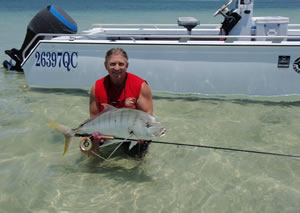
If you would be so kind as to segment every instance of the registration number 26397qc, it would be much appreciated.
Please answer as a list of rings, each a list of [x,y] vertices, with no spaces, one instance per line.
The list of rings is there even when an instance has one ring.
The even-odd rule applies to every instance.
[[[39,51],[35,53],[35,60],[36,58],[35,65],[37,67],[55,67],[64,68],[68,71],[70,71],[73,67],[73,69],[77,67],[78,65],[78,52],[39,52]]]

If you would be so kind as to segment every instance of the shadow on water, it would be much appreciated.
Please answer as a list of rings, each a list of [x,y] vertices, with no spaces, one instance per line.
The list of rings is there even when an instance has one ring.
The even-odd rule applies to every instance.
[[[75,160],[74,164],[68,166],[64,165],[51,165],[52,169],[58,170],[62,170],[63,173],[67,172],[72,173],[79,173],[98,174],[109,179],[113,179],[122,182],[127,181],[139,183],[152,181],[152,177],[148,176],[143,166],[146,162],[146,158],[141,159],[122,156],[111,157],[111,161],[105,161],[101,159],[93,157],[88,157],[82,154],[82,156]]]
[[[154,100],[180,101],[193,102],[197,102],[201,101],[206,102],[227,102],[235,104],[244,105],[256,104],[261,105],[269,106],[290,107],[296,107],[300,106],[300,96],[296,95],[290,96],[276,96],[272,97],[246,96],[239,97],[238,95],[236,96],[226,96],[204,95],[198,94],[200,95],[194,94],[173,94],[169,93],[171,94],[158,95],[154,94],[153,97]]]
[[[244,105],[256,104],[261,105],[269,106],[290,107],[296,107],[300,106],[300,95],[280,96],[254,96],[232,95],[214,95],[188,94],[178,94],[163,92],[153,92],[153,100],[181,101],[193,102],[197,102],[201,101],[206,102],[227,102],[235,104]],[[89,97],[90,91],[83,89],[61,88],[31,88],[28,90],[35,92],[48,94],[69,95],[76,96]]]
[[[97,160],[94,159],[87,164],[86,165],[85,170],[89,172],[90,173],[100,173],[106,177],[110,179],[113,179],[119,181],[128,181],[141,183],[142,182],[147,182],[152,181],[151,177],[147,175],[142,166],[145,162],[146,159],[139,159],[117,156],[119,157],[112,158],[112,161],[108,162]],[[130,167],[128,167],[121,164],[124,163],[124,160],[128,162],[130,162]]]
[[[89,91],[84,89],[80,89],[64,88],[30,88],[30,91],[35,92],[49,94],[57,94],[66,95],[79,96],[89,97]]]

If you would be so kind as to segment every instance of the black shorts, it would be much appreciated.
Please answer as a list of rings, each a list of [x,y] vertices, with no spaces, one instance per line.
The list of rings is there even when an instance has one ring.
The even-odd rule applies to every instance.
[[[127,142],[123,143],[121,147],[125,153],[129,155],[131,157],[141,158],[145,156],[145,155],[148,151],[149,147],[149,143],[138,143],[134,146],[133,146],[131,150],[129,150],[129,147],[131,143],[130,142]]]

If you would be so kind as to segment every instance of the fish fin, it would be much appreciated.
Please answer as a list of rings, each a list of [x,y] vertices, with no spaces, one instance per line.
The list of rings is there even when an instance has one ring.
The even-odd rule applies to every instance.
[[[136,141],[132,141],[130,142],[129,151],[138,143]]]
[[[94,117],[92,118],[90,118],[86,120],[75,129],[76,130],[78,130],[79,129],[87,123],[90,122],[90,121],[95,119],[100,116],[104,113],[108,111],[114,111],[118,109],[113,106],[108,104],[100,104],[103,105],[104,109],[105,110],[103,110]]]
[[[101,112],[105,113],[104,112],[113,110],[113,111],[117,110],[117,108],[111,105],[107,104],[101,104],[104,108],[105,109]]]
[[[72,129],[66,126],[59,124],[51,123],[47,123],[47,125],[53,128],[55,128],[55,129],[63,134],[65,138],[65,144],[63,156],[66,154],[69,148],[71,143],[71,139],[74,135],[74,132],[73,134]]]
[[[113,144],[119,143],[123,143],[127,140],[133,135],[131,133],[128,137],[122,140],[115,140],[105,141],[103,145],[101,145],[101,147],[105,147]],[[135,142],[130,142],[133,143]]]
[[[108,161],[109,159],[117,150],[125,141],[126,143],[126,140],[130,138],[132,135],[131,133],[128,137],[121,141],[119,145],[115,148],[107,158]]]
[[[69,137],[65,136],[65,144],[63,156],[66,154],[69,149],[71,142],[71,137]]]

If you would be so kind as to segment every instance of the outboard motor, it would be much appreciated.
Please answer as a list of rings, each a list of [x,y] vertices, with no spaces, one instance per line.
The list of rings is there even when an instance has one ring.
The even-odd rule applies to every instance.
[[[23,61],[23,53],[25,49],[36,35],[40,33],[66,34],[73,34],[77,32],[77,25],[75,21],[64,11],[60,8],[54,5],[50,5],[45,8],[39,11],[30,22],[27,28],[27,32],[23,43],[20,49],[18,50],[14,48],[10,50],[6,50],[5,53],[11,57],[15,62],[15,66],[12,61],[13,60],[3,62],[3,66],[7,69],[22,72],[23,70],[21,64]],[[29,54],[32,49],[38,42],[40,40],[44,38],[43,36],[39,36],[30,46],[25,53],[25,58]]]

